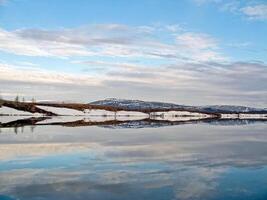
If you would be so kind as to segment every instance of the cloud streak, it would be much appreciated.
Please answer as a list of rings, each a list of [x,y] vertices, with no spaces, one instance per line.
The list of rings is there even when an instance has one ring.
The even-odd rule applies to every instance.
[[[246,1],[245,3],[240,0],[234,1],[211,0],[195,0],[195,3],[200,6],[201,5],[209,3],[211,3],[215,4],[219,6],[220,10],[225,11],[230,11],[231,13],[240,14],[252,20],[267,20],[267,4],[265,3],[260,3],[256,1]]]
[[[77,69],[75,74],[48,70],[46,66],[38,66],[18,61],[12,64],[0,62],[0,74],[1,92],[7,94],[24,94],[31,97],[44,98],[59,98],[56,94],[60,94],[60,98],[86,101],[101,98],[111,97],[128,98],[165,101],[166,100],[179,103],[196,105],[205,104],[240,104],[254,106],[266,107],[267,67],[265,63],[247,62],[234,62],[221,52],[220,45],[220,40],[205,33],[188,31],[177,25],[166,26],[138,26],[134,27],[118,24],[97,24],[77,28],[52,30],[36,29],[19,29],[12,31],[0,29],[0,50],[8,53],[33,57],[40,57],[67,58],[69,64]],[[50,93],[45,96],[40,93],[38,87]],[[131,90],[131,95],[126,94]],[[198,100],[199,95],[203,97]],[[159,94],[164,95],[159,98]]]
[[[25,82],[32,83],[54,84],[68,84],[89,85],[95,85],[99,84],[97,77],[94,77],[86,75],[81,75],[77,77],[77,76],[60,72],[56,72],[44,70],[36,68],[28,67],[18,67],[0,63],[0,74],[1,72],[0,80],[5,81]]]
[[[267,20],[267,4],[259,4],[257,5],[251,6],[247,6],[241,9],[241,10],[243,13],[244,14],[248,17],[250,18],[248,19],[259,20]]]
[[[12,31],[7,31],[0,28],[0,50],[18,55],[50,57],[70,57],[79,56],[88,57],[92,56],[119,57],[126,57],[159,58],[164,59],[168,58],[177,59],[200,60],[211,60],[222,59],[223,57],[214,47],[215,40],[211,36],[199,33],[186,32],[182,30],[176,25],[162,27],[144,26],[139,26],[133,27],[117,24],[102,24],[69,29],[50,30],[38,29],[20,29]],[[189,49],[190,43],[194,45],[201,45],[200,47],[194,46],[198,50],[191,54],[193,49]],[[170,41],[163,40],[158,36],[164,34]]]
[[[267,65],[259,63],[239,62],[221,64],[216,62],[196,63],[186,63],[176,62],[169,64],[165,64],[155,67],[150,67],[140,64],[83,61],[83,65],[88,65],[89,70],[93,65],[104,69],[96,75],[79,74],[75,75],[64,73],[52,72],[48,70],[41,70],[24,67],[23,68],[14,66],[1,64],[0,67],[1,75],[0,77],[1,89],[3,93],[9,93],[13,91],[15,96],[18,92],[23,93],[27,96],[35,96],[38,98],[47,98],[39,93],[40,88],[53,96],[54,93],[61,95],[52,97],[57,98],[70,99],[82,101],[87,101],[99,98],[113,97],[128,98],[154,100],[167,100],[179,103],[199,105],[202,104],[239,104],[263,107],[267,105],[266,99],[267,93]],[[195,98],[202,95],[201,99]],[[159,99],[159,93],[163,95]],[[127,94],[131,90],[131,95]],[[50,90],[52,85],[53,91]],[[83,71],[86,72],[86,67]]]

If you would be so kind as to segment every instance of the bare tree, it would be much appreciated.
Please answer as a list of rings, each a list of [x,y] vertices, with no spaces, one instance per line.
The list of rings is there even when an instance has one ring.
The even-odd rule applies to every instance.
[[[33,97],[31,101],[33,103],[37,102],[36,101],[34,97]]]
[[[0,108],[3,104],[3,99],[0,91]]]
[[[19,101],[19,97],[18,94],[15,98],[15,103],[17,103],[18,105]]]

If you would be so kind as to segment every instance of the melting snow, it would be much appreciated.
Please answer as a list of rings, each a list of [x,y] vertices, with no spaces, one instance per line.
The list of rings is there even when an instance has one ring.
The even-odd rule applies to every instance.
[[[0,107],[0,115],[5,115],[14,116],[18,115],[25,116],[29,116],[33,115],[33,113],[22,111],[11,108],[5,106],[1,106],[3,107]]]

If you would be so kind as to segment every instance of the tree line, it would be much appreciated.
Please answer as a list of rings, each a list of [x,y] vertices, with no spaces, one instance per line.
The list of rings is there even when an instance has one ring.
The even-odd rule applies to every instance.
[[[21,103],[19,102],[25,103],[25,98],[23,97],[21,98],[17,95],[14,100],[16,103]],[[34,98],[32,98],[31,101],[31,103],[36,103],[36,99]]]
[[[14,97],[14,102],[17,103],[25,103],[26,102],[25,97],[21,97],[18,95],[16,95],[15,99]],[[3,97],[0,92],[0,107],[3,105],[4,101]],[[36,99],[33,97],[30,102],[32,103],[36,103]]]

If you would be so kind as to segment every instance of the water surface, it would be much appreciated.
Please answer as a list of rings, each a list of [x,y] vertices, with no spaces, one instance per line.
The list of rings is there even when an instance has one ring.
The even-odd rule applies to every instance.
[[[221,199],[234,200],[267,200],[267,124],[263,122],[244,123],[229,121],[223,122],[212,122],[176,124],[148,124],[140,126],[126,124],[82,126],[63,126],[59,124],[18,126],[1,128],[0,139],[0,200],[11,199],[29,200],[46,199],[53,200],[64,199],[68,200],[93,199],[120,199],[124,200],[133,199],[144,199],[163,200],[167,199],[194,200],[217,200]]]

